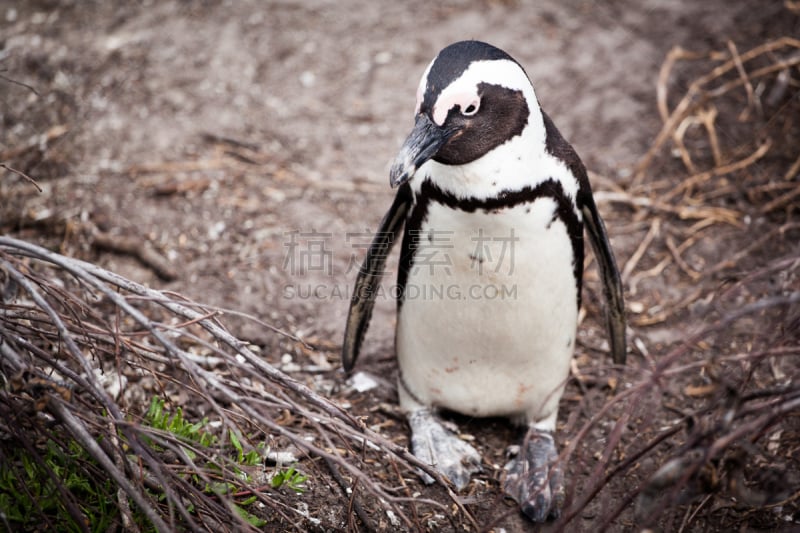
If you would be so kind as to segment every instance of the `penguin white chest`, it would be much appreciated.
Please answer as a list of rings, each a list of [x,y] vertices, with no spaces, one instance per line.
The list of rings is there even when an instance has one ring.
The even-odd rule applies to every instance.
[[[396,343],[402,386],[408,394],[405,401],[477,416],[507,416],[531,422],[554,420],[573,352],[577,318],[577,292],[572,244],[564,223],[554,216],[557,204],[551,197],[542,197],[530,202],[490,211],[479,209],[469,212],[432,202],[428,206],[425,219],[418,229],[417,245],[407,278],[403,302],[399,309]]]

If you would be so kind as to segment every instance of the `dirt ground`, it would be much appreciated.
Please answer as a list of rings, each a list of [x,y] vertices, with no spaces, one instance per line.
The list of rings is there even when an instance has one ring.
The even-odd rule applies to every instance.
[[[616,392],[654,368],[700,328],[762,297],[793,294],[800,289],[797,196],[766,213],[760,208],[797,186],[798,174],[782,176],[799,154],[800,132],[796,102],[766,103],[763,115],[742,118],[750,97],[742,86],[719,106],[718,132],[725,165],[748,157],[766,137],[771,139],[768,155],[724,180],[697,186],[705,203],[692,205],[663,196],[689,176],[715,166],[706,137],[694,130],[685,137],[696,155],[691,173],[668,142],[639,177],[635,170],[663,127],[655,99],[659,70],[674,45],[701,54],[670,78],[668,104],[673,109],[691,81],[721,63],[733,42],[740,53],[784,36],[800,37],[800,16],[781,1],[584,0],[424,2],[178,1],[105,2],[35,0],[0,4],[0,161],[31,176],[42,190],[10,170],[0,173],[0,231],[97,263],[128,278],[212,305],[251,314],[314,345],[313,355],[255,322],[230,315],[224,320],[237,336],[259,346],[268,361],[345,403],[396,442],[405,443],[407,428],[392,405],[395,401],[393,352],[394,300],[380,299],[357,369],[379,379],[378,389],[355,392],[337,366],[350,288],[373,231],[391,201],[387,167],[412,124],[415,89],[423,69],[440,48],[458,39],[477,38],[504,48],[525,67],[546,110],[592,172],[594,189],[625,279],[630,326],[629,369],[611,370],[599,304],[599,284],[593,268],[586,274],[585,309],[573,378],[561,407],[560,440],[565,445],[575,441],[579,428]],[[648,413],[649,403],[615,412],[580,438],[570,464],[568,508],[574,509],[599,474],[594,470],[617,418],[629,416],[627,444],[651,438],[684,414],[715,405],[696,389],[707,383],[709,370],[697,369],[650,396],[671,406]],[[484,473],[471,485],[464,500],[475,520],[466,529],[518,531],[533,530],[501,496],[498,482],[507,447],[517,441],[515,430],[502,421],[457,420],[464,434],[473,436],[485,460]],[[746,531],[800,528],[796,501],[747,514],[726,494],[648,524],[665,530]],[[631,491],[690,440],[687,436],[661,448],[581,508],[566,530],[635,530],[647,523],[634,517]],[[702,359],[702,351],[731,355],[799,344],[797,304],[727,323],[723,332],[692,346],[690,362]],[[800,469],[798,411],[794,410],[763,438],[779,447],[777,472]],[[315,491],[303,496],[320,530],[345,528],[340,518],[322,512],[342,502]],[[768,377],[797,375],[797,351],[790,348]],[[443,490],[408,480],[428,498],[447,500]],[[789,87],[797,102],[799,71],[794,66]],[[757,373],[737,367],[749,385],[759,380]],[[621,505],[625,509],[607,525],[606,517]],[[750,275],[754,283],[745,290],[736,284]],[[758,95],[768,101],[771,77]],[[764,61],[788,55],[777,48]]]

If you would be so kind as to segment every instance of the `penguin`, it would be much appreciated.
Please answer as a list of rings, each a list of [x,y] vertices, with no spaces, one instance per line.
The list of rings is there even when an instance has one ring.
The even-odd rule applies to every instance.
[[[461,491],[481,466],[479,453],[443,424],[439,412],[450,411],[473,417],[505,417],[526,429],[518,455],[505,466],[504,490],[533,522],[559,517],[564,497],[563,473],[554,436],[559,402],[567,381],[575,344],[584,262],[584,227],[589,235],[602,277],[611,352],[615,363],[623,366],[626,356],[624,305],[621,281],[606,230],[595,204],[584,164],[539,105],[532,83],[522,66],[503,50],[481,41],[470,40],[453,43],[442,50],[427,67],[418,86],[413,128],[390,167],[390,185],[398,191],[372,242],[356,280],[350,304],[342,350],[343,368],[352,371],[365,335],[388,256],[399,233],[403,231],[397,282],[397,321],[395,334],[399,402],[410,425],[412,454],[438,470]],[[424,482],[434,481],[421,472]]]

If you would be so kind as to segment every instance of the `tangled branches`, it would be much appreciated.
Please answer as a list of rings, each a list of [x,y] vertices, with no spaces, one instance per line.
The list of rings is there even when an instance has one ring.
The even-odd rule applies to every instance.
[[[592,428],[602,425],[607,436],[605,445],[587,483],[575,492],[581,493],[561,522],[563,529],[618,476],[626,480],[627,496],[620,501],[610,503],[611,510],[603,514],[601,531],[614,522],[634,502],[636,523],[640,526],[658,525],[664,513],[684,504],[696,504],[668,530],[684,530],[715,495],[732,499],[731,511],[738,506],[751,510],[775,509],[792,518],[798,507],[800,478],[794,475],[800,449],[800,347],[798,337],[800,290],[757,300],[733,311],[725,310],[718,319],[694,333],[672,350],[638,370],[627,386],[577,431],[564,455],[583,460],[591,446],[585,440]],[[721,353],[727,336],[737,332],[742,322],[768,323],[788,316],[786,329],[772,335],[744,334],[750,345],[737,353]],[[724,296],[741,295],[744,284],[735,284]],[[770,274],[767,268],[746,281]],[[663,412],[674,413],[670,420],[664,421]],[[800,267],[800,258],[794,258],[792,267]],[[666,458],[654,463],[666,451]],[[774,266],[787,268],[785,262]],[[719,505],[709,512],[719,512]]]
[[[723,151],[720,145],[720,135],[715,124],[720,112],[713,102],[739,87],[745,87],[748,105],[738,118],[745,120],[752,114],[764,115],[766,105],[774,108],[781,104],[788,94],[797,90],[791,83],[791,70],[800,66],[800,40],[786,37],[759,46],[741,55],[732,41],[728,42],[729,53],[726,61],[694,80],[671,113],[668,106],[668,82],[670,74],[679,60],[700,60],[704,55],[689,52],[679,47],[674,48],[668,55],[659,75],[657,98],[659,112],[664,123],[654,142],[638,164],[634,182],[641,183],[645,173],[654,156],[661,150],[667,140],[672,139],[687,170],[694,174],[671,193],[671,197],[711,177],[722,176],[749,166],[765,155],[771,145],[769,140],[764,141],[755,151],[739,161],[731,164],[723,164]],[[702,125],[706,131],[715,166],[712,170],[699,173],[683,138],[691,125]],[[763,85],[758,92],[754,87],[754,79],[761,82],[771,76],[775,79],[764,103],[759,96],[766,90]],[[744,64],[763,58],[774,58],[769,64],[748,72]],[[800,154],[785,174],[783,179],[790,180],[800,169]],[[711,58],[725,57],[724,53],[714,53]],[[725,80],[726,74],[735,73],[737,77]]]
[[[638,245],[623,268],[635,327],[634,344],[645,363],[623,378],[628,384],[584,425],[570,431],[574,436],[565,454],[580,462],[593,453],[600,462],[585,467],[592,471],[562,523],[574,526],[577,517],[598,500],[603,503],[602,520],[591,527],[598,530],[624,519],[623,512],[633,507],[635,524],[679,531],[697,528],[736,529],[744,523],[773,527],[775,523],[797,520],[800,479],[794,475],[800,462],[800,256],[796,200],[800,194],[800,82],[796,81],[800,57],[800,41],[788,37],[765,43],[741,54],[732,41],[724,51],[698,55],[678,47],[669,52],[658,79],[658,108],[664,125],[624,188],[607,181],[612,192],[598,192],[598,202],[630,207],[630,220],[609,224],[621,233],[641,234]],[[676,342],[664,351],[645,339],[650,326],[683,330]],[[586,437],[599,425],[607,437],[601,453],[584,444]],[[625,480],[622,501],[609,501],[607,494],[618,476]],[[670,90],[685,82],[686,91],[670,109]],[[602,378],[584,374],[579,379],[598,383]],[[667,151],[677,163],[659,158]],[[664,294],[678,294],[671,302]]]
[[[632,244],[623,266],[634,346],[629,369],[608,369],[597,363],[577,362],[560,429],[572,484],[564,514],[554,529],[568,530],[639,526],[676,530],[701,529],[732,530],[744,523],[773,527],[776,522],[798,519],[798,480],[792,477],[800,462],[800,281],[798,203],[800,118],[798,40],[784,37],[741,53],[732,42],[722,51],[700,55],[677,49],[669,54],[658,80],[658,107],[664,125],[625,187],[595,175],[598,203],[609,205],[611,234]],[[147,530],[308,529],[435,529],[489,529],[517,508],[498,505],[503,450],[482,448],[487,472],[461,500],[442,486],[424,487],[416,481],[416,469],[438,476],[406,452],[404,436],[390,441],[348,410],[264,361],[257,348],[231,335],[223,325],[224,311],[134,283],[101,268],[4,236],[0,240],[0,428],[0,508],[6,528],[18,525],[15,503],[1,498],[12,491],[36,514],[34,527],[55,529],[62,524],[47,503],[55,499],[74,529],[102,528],[96,517],[110,517],[105,529]],[[137,239],[122,241],[85,222],[81,227],[95,248],[134,255],[165,279],[172,277]],[[18,224],[3,220],[4,227],[70,233],[50,219],[36,225],[20,212]],[[490,525],[474,519],[471,506],[491,507]],[[304,498],[336,504],[309,509],[292,489],[305,490]],[[355,187],[352,183],[324,182],[302,187]],[[366,398],[358,409],[383,409],[374,398]],[[584,341],[577,360],[595,349]],[[400,416],[393,438],[406,433]],[[200,166],[233,164],[228,160],[215,159]],[[61,138],[62,129],[50,129],[47,139]],[[172,194],[174,182],[156,193]],[[179,185],[208,187],[203,180]]]
[[[14,443],[32,454],[49,475],[74,523],[84,528],[88,518],[60,472],[43,459],[43,443],[60,449],[65,458],[79,450],[86,470],[103,471],[119,488],[116,501],[119,519],[126,529],[137,529],[147,522],[161,532],[178,528],[213,530],[224,524],[243,530],[261,522],[306,529],[306,518],[266,479],[268,452],[249,474],[242,461],[243,451],[279,448],[296,449],[313,490],[315,462],[321,461],[367,528],[373,522],[363,511],[356,489],[374,499],[398,525],[412,526],[409,507],[439,505],[410,497],[364,473],[363,462],[393,465],[396,476],[418,467],[437,477],[436,472],[421,464],[402,447],[387,441],[339,407],[262,360],[250,347],[227,332],[218,319],[220,313],[164,292],[149,289],[100,268],[12,238],[0,239],[0,271],[3,275],[3,311],[0,317],[0,371],[8,387],[0,397],[0,429],[5,443]],[[215,446],[204,446],[144,422],[147,400],[141,396],[144,388],[161,397],[178,399],[188,413],[210,419]],[[226,456],[222,444],[239,451],[239,458]],[[4,461],[10,461],[10,447],[1,446]],[[139,387],[125,387],[133,376],[141,383]],[[36,487],[21,487],[31,495]],[[54,277],[52,270],[68,275]]]

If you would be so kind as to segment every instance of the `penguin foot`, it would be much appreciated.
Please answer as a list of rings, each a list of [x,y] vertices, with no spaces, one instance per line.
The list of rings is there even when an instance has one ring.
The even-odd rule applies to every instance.
[[[554,439],[551,432],[530,428],[520,448],[519,455],[505,466],[508,473],[504,485],[505,492],[518,503],[524,514],[534,522],[543,522],[549,518],[559,518],[565,495],[562,472]]]
[[[423,409],[409,413],[408,419],[411,430],[412,453],[420,460],[434,467],[453,483],[460,492],[469,482],[471,474],[480,471],[481,458],[474,448],[443,427],[441,423],[430,410]],[[433,478],[423,472],[419,472],[420,477],[427,484],[433,483]]]

